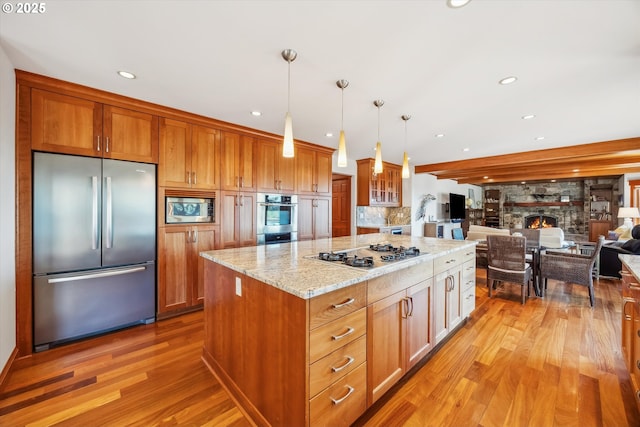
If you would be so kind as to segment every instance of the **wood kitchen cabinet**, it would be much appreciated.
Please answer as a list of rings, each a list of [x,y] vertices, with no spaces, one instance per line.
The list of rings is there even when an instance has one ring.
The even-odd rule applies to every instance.
[[[383,172],[379,174],[373,174],[374,163],[374,159],[367,159],[357,160],[357,206],[389,206],[398,207],[402,206],[402,183],[401,174],[402,166],[383,162]]]
[[[327,197],[316,197],[304,195],[298,196],[298,240],[310,240],[322,238],[331,237],[332,212],[331,207],[331,198]]]
[[[286,158],[282,156],[282,142],[266,140],[257,140],[254,161],[256,165],[257,191],[268,193],[287,193],[292,194],[295,190],[295,176],[296,158]]]
[[[220,238],[220,248],[229,248],[256,245],[256,197],[255,193],[222,191],[220,195],[220,225],[221,229]]]
[[[439,257],[434,260],[434,318],[433,322],[434,330],[434,344],[437,344],[445,338],[462,320],[461,287],[462,268],[461,266],[463,254],[459,251]]]
[[[623,358],[625,362],[630,376],[637,407],[640,411],[640,285],[634,275],[630,272],[628,267],[623,262],[621,271],[622,281],[622,308],[621,343]]]
[[[203,304],[204,292],[203,271],[204,261],[199,255],[200,251],[215,250],[218,231],[218,227],[213,225],[194,225],[184,226],[160,227],[158,234],[158,317],[164,317],[175,312],[181,312]]]
[[[322,151],[319,149],[303,147],[298,146],[295,153],[296,165],[296,192],[299,194],[307,194],[330,195],[332,188],[332,151]]]
[[[218,130],[169,119],[160,118],[160,159],[158,169],[158,185],[165,187],[174,187],[198,189],[219,189],[220,141],[220,134]]]
[[[255,142],[254,138],[248,136],[230,132],[223,132],[221,138],[221,153],[220,157],[221,179],[221,189],[225,190],[252,191],[256,191],[256,184],[254,162],[254,156]]]
[[[158,163],[158,116],[117,107],[76,97],[33,88],[31,92],[31,143],[34,150],[151,163]]]
[[[433,263],[423,263],[423,264],[370,280],[368,284],[367,330],[368,344],[367,362],[368,366],[368,405],[372,404],[388,391],[409,369],[433,349],[434,338],[432,325],[433,295]]]

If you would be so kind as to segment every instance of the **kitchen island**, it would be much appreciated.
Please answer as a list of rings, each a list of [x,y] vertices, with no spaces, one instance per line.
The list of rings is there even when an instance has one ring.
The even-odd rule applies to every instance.
[[[250,419],[259,425],[307,426],[328,425],[349,425],[460,325],[475,306],[475,242],[383,234],[368,234],[355,236],[204,252],[205,332],[203,360]],[[360,268],[319,259],[319,253],[332,254],[341,253],[373,256],[375,266]],[[387,262],[380,262],[378,254],[371,254],[370,245],[388,245],[394,248],[415,248],[415,253]]]

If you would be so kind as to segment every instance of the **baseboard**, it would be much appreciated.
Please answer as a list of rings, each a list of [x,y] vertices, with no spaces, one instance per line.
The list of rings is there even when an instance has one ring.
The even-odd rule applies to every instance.
[[[8,376],[8,374],[12,365],[16,358],[18,353],[18,349],[15,346],[3,369],[0,373],[0,391],[1,393],[4,388],[5,384],[5,381]]]

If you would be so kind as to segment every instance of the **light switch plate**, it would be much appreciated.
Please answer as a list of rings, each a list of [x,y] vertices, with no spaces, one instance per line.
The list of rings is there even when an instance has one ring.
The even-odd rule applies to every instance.
[[[242,285],[240,276],[235,278],[236,294],[238,296],[242,296]]]

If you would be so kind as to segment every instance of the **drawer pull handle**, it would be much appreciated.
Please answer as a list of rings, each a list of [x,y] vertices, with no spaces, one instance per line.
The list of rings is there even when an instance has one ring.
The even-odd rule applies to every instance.
[[[348,331],[341,335],[332,335],[332,340],[339,340],[351,334],[355,331],[355,329],[351,327],[348,327]]]
[[[447,260],[446,263],[447,264],[456,262],[456,260],[454,259],[449,259],[451,260]]]
[[[341,397],[343,398],[337,399],[331,398],[332,401],[334,405],[336,405],[342,402],[350,396],[355,390],[354,388],[348,385],[347,384],[348,391],[345,396]]]
[[[332,304],[333,309],[337,309],[351,304],[356,301],[355,300],[354,298],[349,298],[348,300],[342,303],[336,304]]]
[[[355,359],[352,357],[348,356],[346,357],[347,361],[341,366],[337,367],[333,367],[331,368],[332,372],[340,372],[354,362]]]

